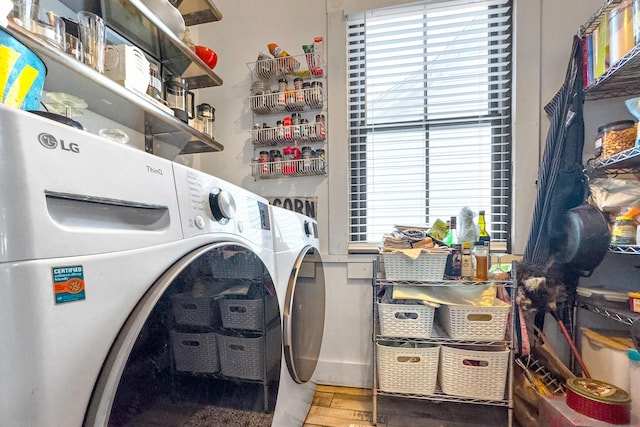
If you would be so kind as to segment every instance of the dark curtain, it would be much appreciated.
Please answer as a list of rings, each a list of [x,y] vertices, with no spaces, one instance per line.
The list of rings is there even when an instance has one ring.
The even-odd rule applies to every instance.
[[[570,209],[579,205],[586,199],[588,187],[583,171],[582,156],[584,141],[582,61],[581,42],[580,37],[574,36],[571,55],[563,85],[553,98],[544,108],[551,121],[537,183],[537,196],[527,244],[524,256],[524,261],[534,265],[545,266],[553,254],[557,252],[563,239],[563,216]]]

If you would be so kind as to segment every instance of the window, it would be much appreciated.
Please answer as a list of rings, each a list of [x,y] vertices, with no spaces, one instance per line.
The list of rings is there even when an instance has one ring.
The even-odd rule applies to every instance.
[[[462,207],[469,206],[473,211],[485,210],[493,242],[510,244],[512,175],[511,116],[511,0],[423,2],[349,15],[347,21],[347,45],[349,96],[350,168],[350,249],[357,248],[360,243],[379,243],[384,233],[392,230],[394,225],[424,225],[458,215]]]

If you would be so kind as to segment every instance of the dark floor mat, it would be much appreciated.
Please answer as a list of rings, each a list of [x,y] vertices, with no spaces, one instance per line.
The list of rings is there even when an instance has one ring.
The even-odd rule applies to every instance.
[[[202,408],[190,417],[183,427],[268,427],[272,425],[273,414],[268,414],[260,412],[247,411],[210,406]]]

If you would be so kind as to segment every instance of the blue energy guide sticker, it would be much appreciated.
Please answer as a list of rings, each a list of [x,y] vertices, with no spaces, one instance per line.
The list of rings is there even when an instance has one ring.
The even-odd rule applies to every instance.
[[[83,270],[83,266],[67,266],[63,267],[56,267],[52,268],[53,283],[55,299],[55,303],[58,304],[76,301],[85,299],[85,284]]]

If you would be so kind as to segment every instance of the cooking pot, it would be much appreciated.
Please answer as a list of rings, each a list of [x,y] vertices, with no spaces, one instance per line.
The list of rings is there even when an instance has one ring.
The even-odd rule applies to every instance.
[[[568,210],[563,219],[563,232],[565,237],[557,254],[557,259],[562,262],[573,265],[584,276],[590,276],[593,271],[602,261],[608,250],[611,237],[609,225],[603,213],[596,207],[587,203],[583,204]]]
[[[628,394],[623,390],[615,386],[602,381],[586,378],[569,378],[567,382],[566,402],[569,407],[582,414],[592,418],[612,424],[628,424],[630,421],[630,404],[631,400]]]

